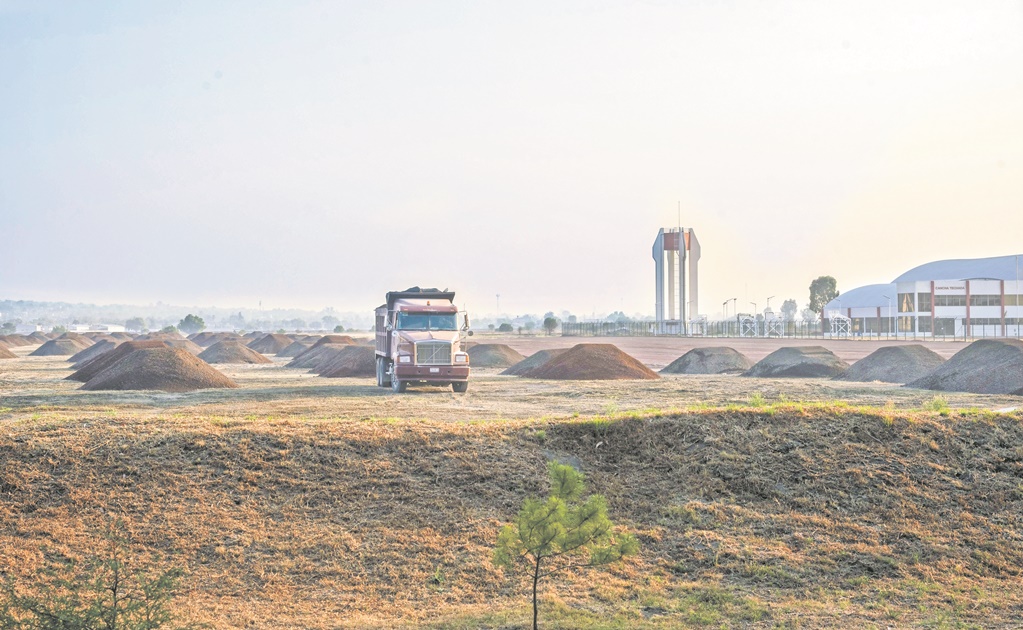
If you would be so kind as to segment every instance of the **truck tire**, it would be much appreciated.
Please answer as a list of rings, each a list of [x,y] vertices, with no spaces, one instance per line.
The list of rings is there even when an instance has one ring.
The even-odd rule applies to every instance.
[[[455,393],[466,393],[468,386],[468,381],[462,381],[460,382],[452,382],[452,388]]]
[[[389,366],[389,361],[383,357],[377,357],[376,361],[377,379],[377,385],[380,387],[391,387],[391,377],[388,370]]]
[[[390,384],[391,388],[394,393],[402,393],[406,391],[407,386],[407,382],[399,379],[396,376],[392,375],[390,379]]]

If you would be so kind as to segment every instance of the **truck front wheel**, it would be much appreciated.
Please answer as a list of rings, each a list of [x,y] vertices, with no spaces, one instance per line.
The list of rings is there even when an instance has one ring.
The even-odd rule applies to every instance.
[[[468,381],[463,381],[459,382],[452,382],[452,388],[455,393],[466,393],[468,386]]]
[[[394,393],[402,393],[406,391],[407,386],[407,382],[402,380],[398,379],[396,375],[392,375],[390,379],[390,385]]]

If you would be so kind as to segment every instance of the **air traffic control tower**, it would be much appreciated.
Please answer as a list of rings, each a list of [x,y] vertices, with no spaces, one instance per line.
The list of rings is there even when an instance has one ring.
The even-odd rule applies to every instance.
[[[687,320],[696,319],[699,312],[698,303],[698,263],[700,256],[700,244],[692,228],[661,228],[651,250],[655,264],[656,289],[655,294],[655,316],[656,334],[688,334]],[[667,288],[667,300],[665,300],[665,288]],[[688,258],[688,279],[686,264]],[[667,317],[664,315],[667,304]]]

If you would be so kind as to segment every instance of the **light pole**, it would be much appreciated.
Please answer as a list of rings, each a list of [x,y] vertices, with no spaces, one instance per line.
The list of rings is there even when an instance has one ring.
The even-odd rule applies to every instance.
[[[767,300],[766,309],[770,309],[770,300],[776,296],[771,296],[767,298]]]
[[[886,318],[888,321],[888,335],[890,338],[893,327],[893,323],[891,309],[891,297],[887,295],[882,295],[883,298],[887,299],[888,303],[887,317]]]

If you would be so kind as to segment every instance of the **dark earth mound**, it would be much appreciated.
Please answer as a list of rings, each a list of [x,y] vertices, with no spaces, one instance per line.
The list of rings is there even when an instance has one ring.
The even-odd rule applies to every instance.
[[[547,362],[529,373],[529,378],[567,380],[615,380],[638,379],[659,379],[658,375],[640,362],[611,344],[579,344]]]
[[[892,383],[904,383],[924,377],[942,365],[946,360],[941,356],[922,345],[904,345],[902,346],[886,346],[857,361],[843,373],[836,377],[835,380],[866,382],[878,381]]]
[[[210,346],[198,355],[198,358],[211,364],[266,364],[273,362],[258,352],[246,346],[240,341],[220,341]]]
[[[158,390],[168,392],[185,392],[201,389],[238,387],[233,381],[199,358],[180,348],[163,347],[135,350],[95,376],[81,387],[85,390]]]
[[[693,348],[659,371],[663,374],[740,374],[753,367],[753,362],[743,354],[729,347],[707,347],[703,348]]]
[[[982,339],[972,343],[954,355],[950,359],[928,374],[906,384],[907,387],[943,391],[967,392],[985,394],[1020,394],[1023,390],[1023,342],[1015,339]]]
[[[745,377],[783,378],[832,378],[844,372],[850,366],[830,351],[820,346],[806,346],[781,348],[773,352],[741,375]]]

